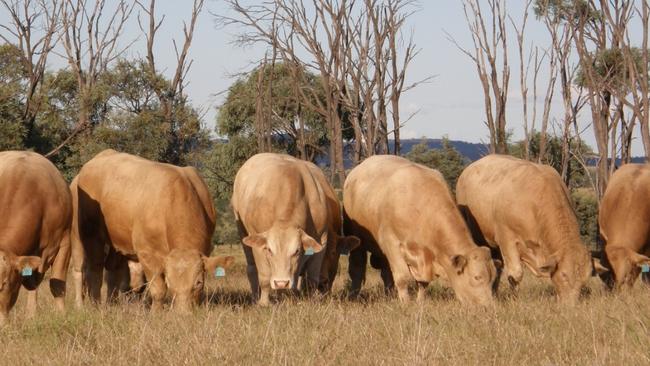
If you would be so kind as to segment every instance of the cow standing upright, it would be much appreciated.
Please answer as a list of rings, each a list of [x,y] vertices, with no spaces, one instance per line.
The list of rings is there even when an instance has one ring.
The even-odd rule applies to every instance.
[[[340,237],[340,208],[336,195],[320,169],[311,163],[284,154],[260,153],[250,158],[239,170],[235,178],[232,200],[232,205],[240,232],[247,261],[247,273],[254,299],[261,305],[269,305],[269,291],[296,288],[298,276],[304,275],[308,288],[320,287],[326,291],[330,288],[335,275],[340,253],[358,245],[357,237]]]
[[[599,225],[601,236],[604,241],[604,248],[606,261],[612,272],[604,277],[609,286],[619,288],[624,286],[631,287],[638,277],[640,272],[645,268],[644,279],[648,283],[650,272],[650,223],[650,201],[645,200],[650,197],[650,166],[646,164],[626,164],[615,172],[611,177],[601,202],[599,212]]]
[[[127,260],[139,262],[148,282],[148,289],[153,301],[152,309],[160,309],[168,289],[171,294],[176,308],[182,311],[188,311],[192,305],[199,301],[204,289],[205,273],[212,274],[218,266],[226,267],[232,263],[233,257],[208,256],[212,249],[211,239],[215,227],[216,215],[209,192],[195,169],[154,162],[135,156],[106,149],[97,155],[83,166],[72,186],[75,215],[72,232],[73,266],[78,294],[82,290],[82,274],[90,295],[95,301],[99,301],[104,266],[111,272],[125,267]],[[118,279],[107,284],[114,286]],[[82,300],[79,294],[76,301]]]
[[[558,173],[551,167],[501,155],[489,155],[469,165],[458,179],[456,191],[458,204],[474,233],[476,242],[499,249],[504,262],[504,275],[514,288],[523,278],[522,262],[537,276],[551,278],[561,301],[576,303],[582,288],[592,273],[593,268],[592,259],[586,247],[581,241],[578,223],[567,190]]]
[[[63,310],[64,306],[65,283],[70,252],[69,233],[72,209],[70,193],[65,181],[54,165],[47,159],[37,153],[18,151],[0,152],[0,323],[4,323],[17,298],[21,284],[29,290],[27,309],[29,316],[36,312],[36,289],[48,268],[52,266],[50,285],[57,309]]]
[[[458,211],[445,180],[439,172],[392,155],[377,155],[369,158],[352,170],[345,181],[344,190],[344,225],[346,234],[353,234],[361,238],[362,246],[351,252],[349,269],[352,282],[352,295],[358,293],[365,274],[368,251],[372,254],[371,263],[382,270],[385,287],[396,286],[400,300],[405,301],[409,300],[408,283],[413,279],[419,284],[418,299],[422,299],[427,285],[438,276],[450,282],[460,302],[486,305],[493,302],[491,287],[496,277],[496,269],[488,249],[476,246],[463,219]]]

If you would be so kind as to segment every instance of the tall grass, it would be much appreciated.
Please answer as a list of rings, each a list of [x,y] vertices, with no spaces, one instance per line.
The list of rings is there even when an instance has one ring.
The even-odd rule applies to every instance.
[[[67,314],[56,314],[46,287],[42,287],[39,301],[39,314],[33,319],[24,319],[24,293],[13,312],[10,324],[0,330],[0,360],[6,365],[29,364],[107,364],[180,365],[185,364],[346,365],[431,365],[440,364],[553,365],[557,364],[622,365],[650,364],[650,292],[640,284],[629,294],[609,295],[596,278],[590,282],[590,291],[577,307],[570,308],[555,304],[551,283],[527,275],[517,295],[505,289],[495,307],[486,309],[461,306],[452,296],[452,292],[438,283],[431,286],[429,299],[423,303],[400,304],[396,299],[384,296],[378,274],[370,268],[363,301],[345,301],[344,290],[347,278],[344,265],[335,285],[334,295],[323,299],[277,298],[274,306],[263,308],[250,305],[243,257],[235,247],[238,263],[224,279],[212,279],[209,283],[209,300],[190,315],[184,317],[168,311],[153,314],[139,302],[73,309],[70,295]]]

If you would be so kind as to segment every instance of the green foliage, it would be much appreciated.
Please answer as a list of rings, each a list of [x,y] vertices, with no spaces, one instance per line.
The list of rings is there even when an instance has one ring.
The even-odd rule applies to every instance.
[[[24,92],[25,87],[23,82],[24,70],[20,60],[20,51],[12,45],[5,44],[0,46],[0,150],[18,149],[22,149],[24,140],[27,132],[22,122],[22,115],[24,106],[21,100],[21,96]]]
[[[412,161],[440,171],[449,185],[450,189],[454,192],[456,184],[458,178],[469,162],[450,144],[448,138],[444,137],[442,140],[442,149],[429,149],[425,140],[414,146],[410,152],[405,157]]]
[[[638,88],[638,85],[632,85],[631,72],[624,51],[619,48],[610,48],[589,55],[594,74],[592,77],[594,78],[593,83],[596,86],[601,86],[611,93],[617,90],[623,92],[628,91],[632,88]],[[641,70],[643,62],[642,50],[635,47],[628,50],[629,54],[636,70]],[[592,88],[592,81],[586,74],[584,68],[579,68],[575,81],[576,84],[583,87]]]
[[[243,138],[255,139],[255,132],[256,104],[259,93],[258,86],[259,73],[263,72],[263,84],[271,83],[271,96],[270,105],[266,106],[271,112],[272,141],[274,149],[293,155],[298,155],[298,148],[299,120],[302,120],[305,126],[305,142],[308,155],[313,158],[320,154],[328,144],[327,131],[323,117],[296,99],[294,87],[294,79],[291,68],[281,63],[273,66],[269,65],[263,70],[257,69],[231,85],[224,103],[219,109],[217,120],[217,133],[230,138],[236,136]],[[303,72],[303,82],[300,86],[303,90],[312,91],[322,99],[322,89],[318,80],[312,73]]]
[[[574,22],[580,19],[583,19],[587,21],[593,21],[600,18],[600,12],[597,10],[592,8],[587,1],[583,0],[536,0],[533,7],[534,13],[538,19],[544,17],[550,19],[552,23],[556,23],[569,21]]]
[[[257,152],[255,144],[249,139],[235,136],[230,138],[229,142],[216,142],[206,154],[203,164],[200,169],[205,180],[213,196],[217,200],[229,200],[232,194],[232,188],[235,176],[242,164],[249,158]]]
[[[595,245],[598,232],[598,199],[593,189],[583,188],[579,188],[571,191],[571,196],[580,228],[581,237],[584,243],[594,246]]]

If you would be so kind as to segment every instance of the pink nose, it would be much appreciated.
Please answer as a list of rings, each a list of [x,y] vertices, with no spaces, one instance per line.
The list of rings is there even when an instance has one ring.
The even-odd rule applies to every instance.
[[[280,281],[276,280],[274,280],[275,287],[278,289],[285,289],[289,287],[289,280]]]

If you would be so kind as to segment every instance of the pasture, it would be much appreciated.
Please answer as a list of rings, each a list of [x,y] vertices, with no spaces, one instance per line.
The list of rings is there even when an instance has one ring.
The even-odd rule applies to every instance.
[[[250,305],[244,258],[238,245],[218,247],[219,253],[237,256],[237,261],[224,278],[208,280],[209,301],[190,315],[180,316],[172,312],[152,313],[139,302],[115,305],[87,306],[80,311],[72,307],[73,292],[69,285],[67,314],[58,314],[52,309],[49,288],[42,286],[39,292],[39,313],[34,319],[25,319],[24,309],[25,295],[23,290],[7,327],[0,329],[1,355],[2,363],[8,365],[28,364],[63,365],[127,364],[148,365],[218,364],[313,365],[433,365],[437,364],[552,365],[561,364],[584,365],[638,365],[650,363],[650,291],[639,282],[630,294],[612,295],[604,291],[600,280],[592,278],[589,291],[578,306],[569,308],[555,304],[551,282],[532,277],[527,273],[517,296],[513,296],[503,282],[498,304],[488,309],[465,307],[453,299],[453,293],[440,283],[431,284],[428,299],[423,303],[402,304],[396,299],[384,296],[378,272],[369,268],[362,301],[352,302],[344,299],[347,257],[341,257],[341,272],[336,281],[333,296],[320,300],[285,297],[272,307],[262,308]]]

